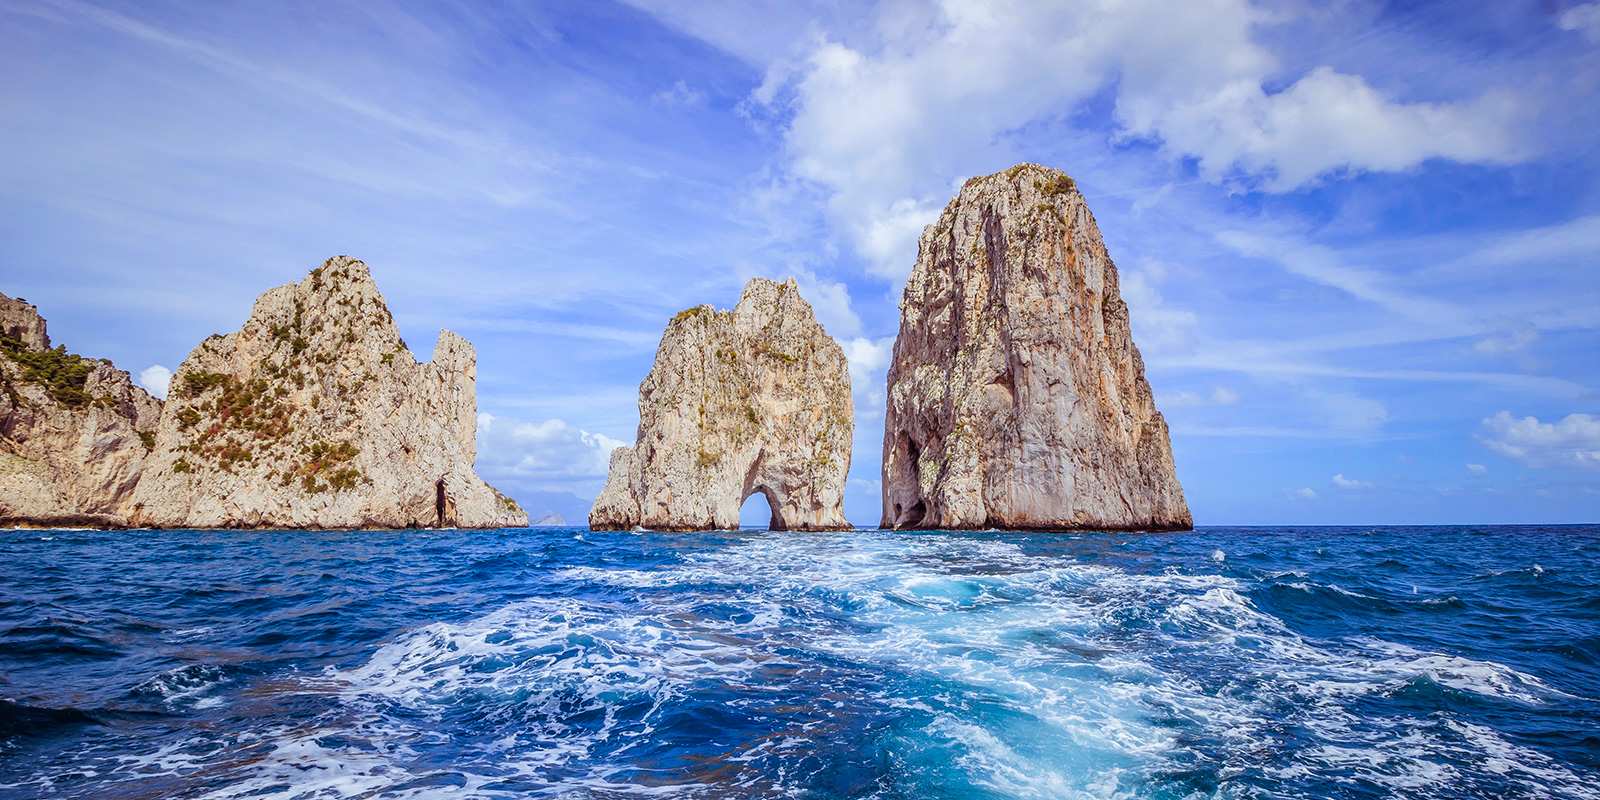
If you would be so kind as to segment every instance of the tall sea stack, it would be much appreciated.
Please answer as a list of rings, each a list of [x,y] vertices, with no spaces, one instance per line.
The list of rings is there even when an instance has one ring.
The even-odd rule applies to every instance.
[[[250,317],[238,332],[208,338],[195,348],[174,375],[151,454],[134,494],[130,523],[155,527],[336,529],[428,527],[488,528],[526,526],[526,513],[476,476],[475,350],[463,337],[441,330],[431,363],[418,363],[407,348],[365,264],[346,256],[326,261],[301,282],[272,289],[257,298]]]
[[[1119,291],[1117,274],[1093,217],[1071,178],[1059,170],[1026,163],[997,174],[971,179],[920,238],[918,258],[901,301],[901,325],[889,369],[883,460],[883,528],[1050,530],[1181,530],[1193,526],[1175,471],[1167,426],[1155,406]]]
[[[591,530],[613,530],[640,527],[677,531],[738,529],[740,504],[757,492],[768,500],[773,530],[848,530],[842,507],[843,489],[850,462],[854,412],[846,357],[837,343],[824,332],[792,279],[782,284],[760,278],[749,281],[733,311],[718,311],[708,304],[679,313],[666,327],[653,368],[640,387],[637,445],[613,450],[607,482],[590,515]]]

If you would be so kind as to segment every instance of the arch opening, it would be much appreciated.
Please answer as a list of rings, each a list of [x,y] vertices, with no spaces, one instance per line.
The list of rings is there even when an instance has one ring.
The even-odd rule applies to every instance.
[[[740,528],[759,528],[764,526],[770,530],[787,530],[776,511],[778,505],[766,487],[756,487],[748,493],[741,502],[740,513]]]

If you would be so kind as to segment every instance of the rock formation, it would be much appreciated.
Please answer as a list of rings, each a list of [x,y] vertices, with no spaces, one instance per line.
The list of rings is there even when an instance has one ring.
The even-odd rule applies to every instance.
[[[148,464],[135,492],[130,523],[155,527],[344,528],[452,527],[479,528],[527,525],[526,513],[479,478],[472,469],[476,451],[475,354],[471,345],[455,333],[442,330],[430,363],[415,362],[364,263],[344,256],[325,262],[300,283],[278,287],[260,295],[244,328],[225,336],[212,336],[195,348],[174,375]]]
[[[718,311],[708,304],[681,312],[666,327],[653,368],[640,387],[637,446],[613,450],[607,482],[590,515],[591,530],[640,528],[679,531],[737,529],[742,501],[759,491],[768,499],[773,530],[847,530],[841,500],[851,454],[853,411],[847,361],[841,348],[824,331],[792,279],[784,283],[751,279],[733,311]]]
[[[127,372],[116,369],[110,362],[69,354],[63,346],[51,350],[45,320],[26,302],[0,295],[0,525],[121,527],[125,524],[134,488],[146,460],[161,410],[161,403],[133,384]]]
[[[901,326],[889,370],[883,460],[883,527],[943,529],[1122,530],[1190,529],[1193,525],[1174,468],[1166,423],[1156,410],[1138,350],[1132,342],[1127,308],[1120,298],[1117,273],[1087,205],[1070,178],[1058,170],[1025,163],[999,174],[971,179],[920,239],[918,258],[901,302]]]

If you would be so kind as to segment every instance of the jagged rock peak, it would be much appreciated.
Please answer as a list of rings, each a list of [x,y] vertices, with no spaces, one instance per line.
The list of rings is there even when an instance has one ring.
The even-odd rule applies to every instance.
[[[920,238],[918,258],[901,300],[901,326],[888,373],[883,465],[883,528],[1079,530],[1189,529],[1193,523],[1174,469],[1167,426],[1154,404],[1119,289],[1117,272],[1083,196],[1065,172],[1026,163],[1000,173],[971,179]]]
[[[33,352],[42,352],[50,349],[50,342],[46,329],[46,322],[33,305],[20,298],[14,299],[0,293],[0,333],[15,339],[25,348]]]
[[[129,374],[106,361],[69,354],[63,346],[51,349],[44,319],[31,304],[0,294],[0,525],[121,527],[126,523],[131,497],[151,445],[162,404],[132,383]]]
[[[735,309],[723,312],[707,304],[680,312],[666,327],[653,368],[640,387],[637,445],[613,450],[607,482],[589,517],[594,530],[644,528],[676,531],[737,529],[741,503],[757,492],[768,500],[773,530],[849,530],[841,507],[850,458],[854,414],[847,363],[843,350],[822,328],[792,278],[783,283],[757,278],[748,282]]]
[[[174,374],[151,460],[135,494],[134,523],[157,527],[344,528],[452,527],[483,528],[526,525],[526,513],[479,478],[473,470],[476,449],[475,354],[470,343],[450,331],[441,331],[430,363],[418,363],[403,340],[365,263],[342,255],[325,262],[298,283],[274,288],[257,298],[249,318],[239,331],[200,342]]]

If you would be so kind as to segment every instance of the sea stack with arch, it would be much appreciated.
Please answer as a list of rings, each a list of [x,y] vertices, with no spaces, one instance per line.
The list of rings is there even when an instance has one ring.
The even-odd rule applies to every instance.
[[[479,478],[473,468],[476,451],[475,350],[454,332],[441,331],[430,363],[418,363],[404,341],[365,263],[342,255],[325,262],[301,281],[262,293],[241,330],[201,341],[175,373],[133,499],[129,525],[154,527],[366,529],[421,527],[497,528],[526,526],[526,512]]]
[[[748,282],[735,309],[720,312],[708,304],[680,312],[666,327],[653,368],[640,387],[637,445],[613,450],[606,485],[589,515],[591,530],[650,529],[676,531],[737,529],[741,504],[754,493],[766,496],[773,530],[848,530],[841,502],[852,449],[853,405],[847,361],[842,349],[822,328],[792,278],[783,283],[757,278]]]
[[[1117,272],[1083,197],[1065,172],[1024,163],[1000,173],[971,179],[920,238],[918,258],[901,300],[901,324],[887,376],[881,523],[884,528],[1054,530],[1179,530],[1192,528],[1192,519],[1176,475],[1167,426],[1155,406],[1120,293]]]

